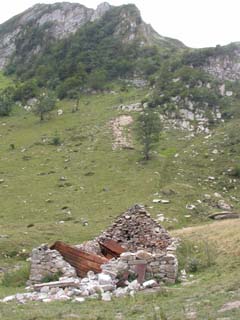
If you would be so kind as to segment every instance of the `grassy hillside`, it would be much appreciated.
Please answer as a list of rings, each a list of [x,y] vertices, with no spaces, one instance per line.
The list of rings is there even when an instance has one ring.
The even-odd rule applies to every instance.
[[[138,295],[135,299],[121,299],[108,304],[92,301],[80,306],[71,303],[51,304],[46,308],[43,304],[10,307],[8,305],[1,306],[0,313],[1,319],[68,319],[72,318],[83,319],[141,319],[160,319],[158,307],[167,315],[167,319],[185,319],[186,309],[191,306],[196,310],[199,319],[215,319],[221,305],[239,294],[239,278],[237,266],[239,266],[239,254],[237,246],[239,242],[238,222],[211,223],[207,218],[208,214],[217,211],[218,192],[238,212],[239,175],[230,176],[229,168],[238,169],[240,149],[238,134],[239,130],[239,120],[235,119],[212,129],[212,136],[201,135],[190,136],[188,132],[173,130],[163,132],[159,143],[148,164],[142,161],[141,149],[132,130],[134,149],[112,150],[113,137],[109,121],[124,113],[113,106],[124,103],[140,101],[147,93],[142,90],[131,89],[127,92],[123,93],[82,96],[79,111],[73,113],[75,101],[60,101],[58,107],[63,109],[63,116],[57,116],[56,110],[49,121],[40,122],[38,118],[23,110],[15,109],[13,116],[0,119],[0,155],[1,159],[0,180],[0,197],[1,201],[0,224],[0,272],[20,269],[26,265],[25,260],[32,248],[42,243],[51,243],[58,239],[74,244],[90,239],[97,235],[112,222],[117,215],[135,203],[145,204],[153,217],[162,212],[166,219],[162,224],[176,235],[186,240],[187,254],[194,255],[192,248],[200,242],[206,239],[211,249],[215,247],[213,262],[203,264],[201,259],[206,260],[206,250],[202,245],[198,271],[191,285],[183,287],[179,284],[169,288],[161,294]],[[0,286],[0,297],[23,288],[16,288],[16,281],[9,280],[10,287]],[[156,204],[152,202],[154,198],[169,199],[170,204]],[[188,257],[180,250],[180,261],[183,268]],[[229,313],[232,319],[238,319],[237,313]],[[195,205],[193,210],[186,209],[187,205]],[[180,230],[180,228],[197,226],[192,229]],[[137,113],[132,112],[131,116],[136,119]]]

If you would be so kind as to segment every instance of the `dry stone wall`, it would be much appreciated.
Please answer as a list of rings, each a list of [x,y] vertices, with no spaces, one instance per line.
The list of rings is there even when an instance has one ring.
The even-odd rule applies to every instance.
[[[76,277],[76,271],[70,264],[66,262],[58,251],[49,249],[47,245],[41,245],[40,247],[33,249],[30,259],[31,259],[31,266],[30,273],[29,284],[36,283],[41,283],[45,277],[53,277],[58,274],[64,277]]]
[[[130,275],[142,278],[143,279],[138,281],[140,282],[151,279],[157,279],[158,281],[162,281],[166,283],[175,283],[177,277],[178,269],[178,262],[176,256],[173,254],[168,252],[164,252],[156,254],[152,254],[143,250],[141,250],[134,253],[126,252],[121,254],[120,258],[110,260],[106,265],[105,263],[102,267],[103,272],[108,273],[120,279],[123,274],[127,272]],[[141,266],[141,270],[139,273],[139,266]]]

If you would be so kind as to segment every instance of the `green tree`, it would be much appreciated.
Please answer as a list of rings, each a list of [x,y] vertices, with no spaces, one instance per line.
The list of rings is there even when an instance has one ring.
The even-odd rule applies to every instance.
[[[26,103],[28,99],[30,99],[37,96],[39,94],[39,90],[37,84],[35,80],[28,80],[30,81],[22,82],[18,82],[14,90],[14,100],[17,101],[21,101],[24,103]]]
[[[14,104],[12,96],[10,92],[10,90],[6,89],[0,93],[0,116],[9,116],[11,111]]]
[[[55,108],[56,104],[56,99],[54,94],[49,92],[43,92],[38,98],[36,104],[35,103],[34,113],[38,116],[39,116],[41,121],[43,121],[44,120],[46,115],[47,115]]]
[[[140,113],[137,119],[137,124],[136,128],[137,138],[138,140],[141,144],[143,148],[144,159],[149,161],[150,157],[150,152],[154,147],[155,143],[159,142],[161,127],[161,122],[158,113],[150,109],[146,109],[141,113]]]
[[[103,90],[105,85],[106,85],[107,78],[107,74],[106,74],[105,70],[103,70],[99,69],[99,70],[94,71],[89,75],[88,80],[88,84],[92,89],[97,90]]]

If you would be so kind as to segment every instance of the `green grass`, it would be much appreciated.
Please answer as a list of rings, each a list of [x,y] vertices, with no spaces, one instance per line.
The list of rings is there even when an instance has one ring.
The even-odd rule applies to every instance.
[[[127,93],[103,94],[81,97],[80,111],[73,113],[74,101],[61,101],[58,107],[63,109],[64,113],[60,118],[54,113],[49,121],[40,122],[35,116],[22,110],[16,109],[11,117],[0,118],[0,179],[4,180],[0,185],[0,234],[8,236],[0,238],[0,266],[10,272],[15,266],[24,264],[29,252],[41,243],[51,243],[59,239],[74,244],[93,238],[113,222],[115,217],[135,203],[143,203],[154,218],[161,211],[167,219],[163,224],[167,229],[175,231],[184,227],[206,225],[202,231],[204,235],[213,224],[207,218],[208,214],[217,210],[216,205],[218,199],[213,194],[217,192],[238,211],[240,204],[231,197],[238,198],[239,193],[238,186],[239,180],[225,174],[230,167],[235,167],[239,162],[240,146],[232,133],[238,126],[238,119],[214,128],[212,136],[207,139],[202,135],[197,135],[189,140],[186,133],[175,130],[164,132],[151,160],[147,163],[142,161],[141,148],[137,143],[133,132],[135,150],[120,150],[112,151],[112,134],[108,122],[122,113],[113,107],[121,103],[141,101],[146,92],[130,89]],[[230,288],[235,288],[234,294],[237,294],[239,280],[238,269],[233,267],[237,264],[237,254],[221,252],[216,256],[216,264],[204,268],[194,275],[195,282],[188,287],[183,287],[179,284],[168,288],[164,294],[140,294],[134,299],[126,298],[107,303],[96,301],[90,301],[80,305],[71,303],[56,303],[44,305],[38,303],[23,305],[0,305],[0,319],[91,319],[116,319],[122,313],[122,319],[160,319],[159,307],[168,319],[183,319],[189,304],[193,304],[198,314],[198,319],[216,319],[219,306],[233,298]],[[23,288],[8,287],[1,285],[0,296],[23,290]],[[164,205],[151,202],[156,198],[169,199],[171,203]],[[58,137],[61,144],[56,146],[52,142],[54,137]],[[193,204],[197,207],[192,210],[185,209],[187,204]],[[218,243],[221,248],[221,229],[218,229]],[[231,319],[239,319],[234,312],[230,312]],[[62,208],[67,206],[71,211],[70,216]],[[198,243],[200,239],[192,239],[190,235],[188,240]],[[206,200],[205,194],[210,194],[212,200]],[[208,176],[214,176],[216,180],[210,181]],[[218,154],[211,153],[215,149],[219,150]],[[88,226],[84,225],[84,220],[88,220]],[[231,241],[230,248],[235,244]]]
[[[3,89],[4,89],[11,85],[12,82],[8,77],[4,76],[2,72],[0,72],[0,90]]]

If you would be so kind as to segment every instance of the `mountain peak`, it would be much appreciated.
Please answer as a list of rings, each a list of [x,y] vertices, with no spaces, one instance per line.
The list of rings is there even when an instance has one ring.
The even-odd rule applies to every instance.
[[[140,45],[159,45],[165,47],[178,48],[183,46],[183,44],[161,36],[142,20],[139,9],[133,4],[129,4],[116,7],[111,5],[107,2],[103,2],[97,6],[96,10],[86,7],[78,3],[62,2],[58,2],[53,4],[37,4],[20,14],[0,25],[0,69],[3,69],[9,62],[11,58],[24,57],[24,61],[31,59],[33,55],[43,51],[51,42],[60,40],[66,38],[74,34],[80,29],[90,22],[94,23],[105,15],[108,21],[114,21],[111,32],[113,36],[121,39],[122,43],[128,43],[137,40]]]
[[[99,4],[96,9],[91,19],[91,21],[94,21],[102,17],[106,12],[112,8],[112,6],[107,2],[103,2]]]

